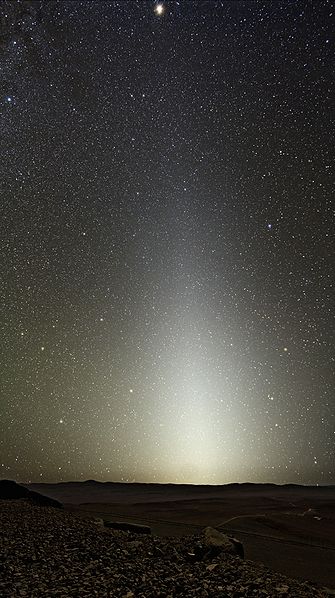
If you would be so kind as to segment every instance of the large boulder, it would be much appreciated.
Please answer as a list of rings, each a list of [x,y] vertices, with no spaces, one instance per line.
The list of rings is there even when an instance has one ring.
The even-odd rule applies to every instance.
[[[11,480],[0,480],[0,500],[18,500],[23,499],[40,506],[46,506],[58,508],[62,508],[62,504],[59,502],[53,499],[33,491],[29,490],[23,486]]]
[[[204,546],[206,550],[206,556],[210,557],[214,557],[222,553],[230,554],[239,556],[242,558],[244,557],[244,553],[243,544],[239,540],[230,537],[220,532],[214,528],[210,527],[206,527],[203,531],[204,541],[203,539]]]

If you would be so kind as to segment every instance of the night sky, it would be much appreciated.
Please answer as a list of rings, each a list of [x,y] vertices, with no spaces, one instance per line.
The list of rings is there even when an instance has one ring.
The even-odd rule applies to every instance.
[[[325,1],[118,1],[5,1],[1,2],[0,91],[1,294],[0,333],[0,476],[23,481],[97,480],[189,483],[269,482],[315,484],[334,483],[335,466],[333,270],[334,254],[331,201],[333,136],[331,127],[334,3]]]

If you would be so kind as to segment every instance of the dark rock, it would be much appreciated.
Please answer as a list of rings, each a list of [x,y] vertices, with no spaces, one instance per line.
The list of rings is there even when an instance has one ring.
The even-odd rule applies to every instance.
[[[229,536],[230,541],[234,544],[236,551],[237,555],[241,557],[242,558],[244,558],[244,548],[242,542],[238,540],[235,538]]]
[[[189,561],[195,561],[195,562],[203,560],[208,552],[208,547],[198,542],[199,543],[196,543],[192,551],[193,552],[188,552],[187,555]]]
[[[104,526],[113,529],[133,532],[143,534],[151,534],[151,528],[148,526],[134,523],[130,522],[120,522],[104,521]]]
[[[50,498],[33,491],[29,490],[23,486],[11,480],[0,480],[0,500],[16,500],[23,499],[40,506],[45,506],[58,508],[62,508],[62,504],[54,499]]]

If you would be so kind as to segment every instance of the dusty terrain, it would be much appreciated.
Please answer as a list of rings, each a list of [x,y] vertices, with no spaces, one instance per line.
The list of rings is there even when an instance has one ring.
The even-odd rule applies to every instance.
[[[294,578],[304,579],[335,589],[335,487],[317,487],[262,485],[249,484],[220,486],[191,486],[123,484],[87,482],[63,484],[32,484],[30,488],[65,503],[67,509],[85,516],[94,514],[108,520],[126,520],[149,524],[153,533],[159,536],[180,536],[199,532],[207,524],[233,535],[243,542],[246,558],[261,563],[274,570]]]

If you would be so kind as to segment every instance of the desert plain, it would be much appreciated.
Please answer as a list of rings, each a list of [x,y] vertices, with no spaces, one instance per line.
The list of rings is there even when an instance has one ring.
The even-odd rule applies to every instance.
[[[90,480],[86,482],[73,482],[53,484],[30,484],[25,487],[62,502],[66,510],[87,517],[98,517],[108,521],[125,521],[149,525],[153,534],[163,537],[174,537],[197,533],[206,526],[212,526],[238,539],[243,543],[246,559],[262,563],[273,570],[293,578],[309,581],[335,589],[335,486],[313,486],[262,484],[230,484],[221,486],[152,484],[99,482]]]

